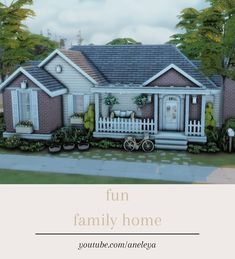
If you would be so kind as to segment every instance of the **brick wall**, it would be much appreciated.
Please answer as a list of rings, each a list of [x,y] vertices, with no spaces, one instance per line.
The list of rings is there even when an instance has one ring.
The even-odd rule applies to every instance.
[[[197,104],[192,104],[192,98],[193,98],[191,95],[190,100],[190,117],[189,115],[190,120],[201,120],[201,108],[202,100],[201,96],[198,96],[197,99]]]
[[[174,69],[170,69],[169,71],[164,74],[148,85],[149,86],[166,86],[184,87],[186,86],[197,87],[195,84],[185,77],[175,70]]]
[[[39,89],[38,94],[38,98],[39,120],[39,130],[34,133],[41,134],[48,134],[52,132],[63,125],[62,120],[62,97],[60,96],[52,98],[43,91]],[[3,92],[4,112],[4,116],[6,127],[7,132],[15,132],[13,126],[12,109],[11,92],[10,88],[13,87],[15,88],[20,87],[20,83],[24,80],[28,80],[28,88],[38,88],[33,82],[23,75],[20,75],[5,88]]]
[[[226,80],[225,78],[224,88],[224,92],[223,117],[223,121],[224,121],[231,118],[235,118],[235,81],[232,80],[227,78]]]

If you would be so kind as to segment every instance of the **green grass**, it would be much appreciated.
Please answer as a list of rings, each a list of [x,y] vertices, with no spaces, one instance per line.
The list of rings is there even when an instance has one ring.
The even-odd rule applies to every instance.
[[[181,182],[166,181],[148,180],[142,180],[123,178],[119,178],[92,176],[73,175],[49,173],[30,172],[26,172],[7,170],[0,170],[0,184],[184,184]]]

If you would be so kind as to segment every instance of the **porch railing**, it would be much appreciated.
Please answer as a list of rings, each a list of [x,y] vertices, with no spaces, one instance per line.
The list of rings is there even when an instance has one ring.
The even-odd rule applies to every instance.
[[[117,133],[121,133],[140,134],[147,133],[154,134],[156,125],[154,121],[154,119],[137,119],[117,118],[112,119],[108,118],[100,118],[98,124],[98,132]]]
[[[202,126],[200,121],[192,120],[194,121],[189,121],[188,128],[188,135],[191,136],[202,136]]]

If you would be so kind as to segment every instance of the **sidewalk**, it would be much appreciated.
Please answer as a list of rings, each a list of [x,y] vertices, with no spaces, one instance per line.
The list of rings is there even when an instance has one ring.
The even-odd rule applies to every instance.
[[[208,183],[231,184],[235,184],[235,169],[224,168],[208,167],[189,165],[166,165],[155,163],[129,162],[123,161],[109,161],[85,159],[78,160],[76,159],[66,158],[35,156],[11,155],[0,155],[0,169],[4,169],[25,171],[48,172],[54,173],[73,174],[96,176],[102,176],[119,177],[141,179],[166,180],[194,183]]]

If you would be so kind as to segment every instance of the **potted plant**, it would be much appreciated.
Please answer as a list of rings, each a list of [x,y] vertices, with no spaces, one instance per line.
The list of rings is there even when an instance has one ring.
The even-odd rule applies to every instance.
[[[116,97],[110,94],[104,99],[105,106],[106,104],[109,108],[109,113],[110,115],[113,106],[117,104],[119,104],[119,103]]]
[[[87,136],[83,136],[80,141],[78,145],[78,150],[81,151],[85,151],[89,150],[90,146],[88,139],[88,138]]]
[[[70,118],[71,125],[72,124],[76,124],[74,125],[79,124],[83,124],[84,122],[84,115],[83,113],[79,113],[75,112]]]
[[[148,103],[148,96],[146,95],[142,94],[134,98],[134,103],[140,108],[144,106]]]
[[[63,148],[65,151],[70,151],[74,150],[75,146],[74,141],[74,139],[72,135],[72,132],[66,132],[65,134]]]
[[[57,130],[59,131],[56,131],[53,135],[51,140],[49,144],[49,152],[52,153],[59,153],[62,149],[62,144],[60,143],[63,143],[65,136],[65,132],[61,130]]]
[[[33,123],[30,121],[20,121],[16,126],[16,133],[23,134],[31,134],[33,131]]]

